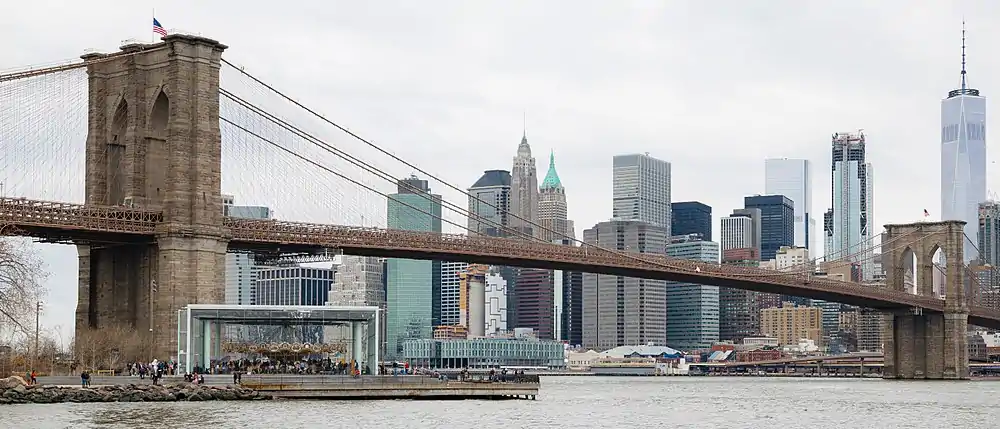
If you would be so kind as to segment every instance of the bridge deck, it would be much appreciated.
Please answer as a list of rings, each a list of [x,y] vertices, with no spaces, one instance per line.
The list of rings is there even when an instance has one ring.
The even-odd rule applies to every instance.
[[[223,217],[221,228],[230,240],[231,249],[257,249],[287,253],[315,253],[334,248],[353,255],[452,261],[578,271],[711,285],[832,301],[885,310],[919,308],[933,312],[944,311],[944,300],[832,279],[815,277],[808,273],[790,273],[756,268],[714,264],[647,254],[632,254],[584,246],[580,247],[528,242],[514,239],[431,233],[348,226]],[[163,213],[132,208],[96,206],[12,198],[0,198],[0,235],[27,235],[45,240],[126,242],[153,241],[163,218]],[[1000,329],[1000,311],[974,305],[970,310],[970,324]]]

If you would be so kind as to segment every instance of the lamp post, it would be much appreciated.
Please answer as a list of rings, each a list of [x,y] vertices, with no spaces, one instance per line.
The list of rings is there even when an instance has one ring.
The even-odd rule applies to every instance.
[[[54,359],[56,363],[61,362],[61,357],[66,351],[64,348],[64,343],[61,330],[62,330],[62,325],[55,325],[53,328],[55,334],[59,340],[58,344],[58,348],[54,354]]]
[[[40,313],[43,305],[42,301],[36,301],[36,322],[35,331],[34,348],[34,352],[31,363],[31,370],[35,370],[35,366],[38,359],[39,347],[40,320]]]

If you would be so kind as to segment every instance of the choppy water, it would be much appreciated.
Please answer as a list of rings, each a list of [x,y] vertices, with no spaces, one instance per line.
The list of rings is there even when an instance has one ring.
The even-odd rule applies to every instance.
[[[917,428],[995,428],[1000,419],[1000,382],[918,382],[847,379],[737,378],[707,377],[615,378],[598,377],[545,377],[538,401],[315,401],[67,404],[0,406],[0,428],[183,428],[192,427],[216,429],[233,428],[456,428],[536,428],[567,427],[580,428],[657,427],[710,428]]]

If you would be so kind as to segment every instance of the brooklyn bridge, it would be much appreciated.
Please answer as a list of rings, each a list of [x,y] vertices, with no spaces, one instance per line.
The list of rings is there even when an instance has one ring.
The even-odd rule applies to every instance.
[[[706,263],[604,248],[583,241],[571,246],[548,243],[465,210],[467,201],[445,202],[457,215],[495,226],[505,237],[489,237],[468,233],[466,223],[442,218],[465,234],[424,233],[365,226],[363,219],[348,225],[224,216],[222,199],[224,175],[263,165],[275,175],[283,171],[309,171],[328,185],[337,203],[305,201],[345,224],[366,205],[385,204],[381,181],[395,185],[398,179],[367,159],[365,153],[391,154],[370,141],[324,117],[223,58],[226,45],[201,36],[173,34],[154,44],[128,43],[112,54],[88,53],[77,62],[24,69],[0,75],[0,104],[25,110],[5,117],[0,138],[13,139],[18,151],[4,155],[38,168],[24,172],[24,181],[61,174],[46,168],[48,158],[82,156],[82,185],[70,174],[63,184],[69,193],[46,188],[28,194],[0,193],[0,234],[76,246],[79,256],[77,330],[123,321],[151,335],[164,350],[176,350],[176,312],[187,304],[222,303],[226,252],[239,251],[274,257],[340,252],[353,255],[455,261],[533,268],[560,269],[702,284],[841,302],[884,311],[885,375],[889,378],[963,379],[968,377],[967,328],[971,325],[1000,329],[1000,312],[993,290],[980,284],[969,266],[963,265],[964,221],[948,221],[887,225],[879,243],[871,243],[827,265],[851,265],[879,257],[887,277],[883,284],[864,284],[816,275],[811,266],[798,266],[782,271]],[[931,287],[938,252],[946,259],[944,284],[938,292]],[[297,124],[310,120],[340,134],[337,142]],[[63,113],[76,107],[86,110],[86,123],[72,124]],[[283,100],[286,109],[265,109],[259,99]],[[294,198],[297,187],[279,183],[275,191]],[[242,85],[224,86],[223,74],[257,91],[240,91]],[[254,182],[279,180],[271,177],[233,179]],[[85,73],[77,89],[68,77]],[[73,127],[84,130],[86,139],[74,139]],[[910,288],[903,279],[911,275],[918,287]],[[82,202],[72,199],[82,187]],[[416,171],[427,172],[396,158]]]

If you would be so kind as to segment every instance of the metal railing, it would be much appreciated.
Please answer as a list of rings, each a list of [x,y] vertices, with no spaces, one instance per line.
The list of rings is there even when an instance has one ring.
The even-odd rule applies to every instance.
[[[426,257],[445,256],[470,262],[506,262],[512,265],[556,265],[578,267],[594,267],[589,271],[652,278],[669,278],[693,283],[737,287],[742,283],[752,289],[784,289],[793,288],[820,294],[856,297],[881,303],[882,307],[916,307],[939,311],[944,309],[944,300],[928,297],[795,272],[783,273],[759,268],[708,263],[648,254],[630,254],[587,246],[570,246],[530,242],[516,239],[407,231],[388,229],[223,217],[221,232],[235,244],[292,245],[330,249],[341,249],[350,252],[378,251],[399,254],[422,254]],[[86,205],[16,198],[0,198],[0,235],[32,235],[31,227],[73,231],[152,235],[163,220],[162,212],[127,207]],[[970,314],[1000,323],[1000,311],[979,305],[970,307]]]
[[[13,198],[0,198],[0,225],[9,225],[22,228],[29,227],[128,234],[139,234],[146,235],[153,234],[157,225],[164,219],[161,212],[126,207],[98,206]]]
[[[243,375],[240,384],[245,387],[257,390],[300,390],[390,388],[441,387],[458,383],[472,385],[489,385],[539,383],[539,377],[535,375],[510,376],[506,381],[490,381],[484,378],[471,378],[465,381],[461,381],[449,378],[444,380],[434,377],[419,375],[386,375],[382,376],[368,375],[355,377],[347,375],[290,375],[282,374],[266,375]]]

